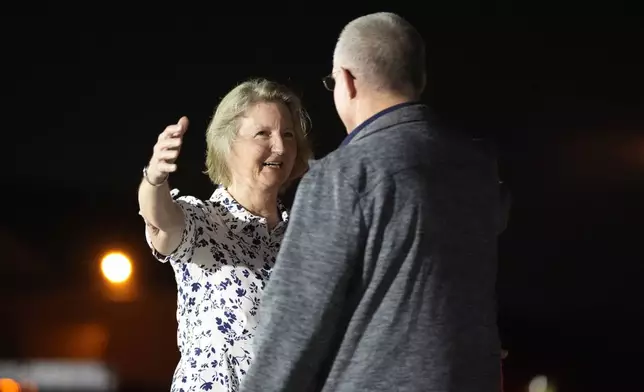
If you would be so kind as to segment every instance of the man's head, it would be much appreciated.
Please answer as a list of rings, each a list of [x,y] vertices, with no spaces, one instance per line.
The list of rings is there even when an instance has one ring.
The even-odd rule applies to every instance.
[[[426,81],[425,47],[423,39],[414,27],[404,19],[396,14],[383,12],[363,16],[352,21],[344,27],[337,42],[334,53],[332,74],[325,78],[325,86],[333,91],[335,104],[338,114],[349,131],[375,113],[397,103],[418,100],[423,92]]]

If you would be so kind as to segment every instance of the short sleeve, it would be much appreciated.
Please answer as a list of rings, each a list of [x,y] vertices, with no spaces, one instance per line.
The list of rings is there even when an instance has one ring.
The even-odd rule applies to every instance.
[[[191,196],[183,196],[174,201],[182,209],[184,220],[184,227],[180,243],[176,250],[167,256],[160,253],[153,247],[148,231],[149,230],[145,230],[146,241],[156,259],[164,263],[169,261],[177,263],[187,263],[192,260],[197,242],[204,232],[205,220],[206,215],[204,209],[205,207],[203,201]]]

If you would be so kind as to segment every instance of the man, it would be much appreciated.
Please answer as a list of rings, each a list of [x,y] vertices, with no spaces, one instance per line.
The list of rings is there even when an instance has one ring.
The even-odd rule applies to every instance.
[[[340,391],[345,392],[500,391],[500,353],[495,310],[496,244],[501,222],[497,169],[494,158],[481,141],[433,126],[428,109],[418,102],[425,87],[425,46],[418,32],[404,19],[388,12],[359,17],[344,28],[335,47],[332,72],[324,84],[333,91],[336,108],[349,134],[340,148],[315,164],[301,182],[294,203],[291,220],[261,307],[254,363],[242,384],[242,391]]]

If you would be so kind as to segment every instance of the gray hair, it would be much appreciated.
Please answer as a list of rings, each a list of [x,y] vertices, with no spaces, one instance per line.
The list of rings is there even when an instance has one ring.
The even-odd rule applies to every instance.
[[[353,73],[355,77],[377,91],[392,92],[419,97],[424,90],[426,77],[425,44],[419,32],[405,19],[394,13],[381,12],[360,17],[347,24],[342,31],[337,42],[334,54],[334,66],[340,66]]]
[[[231,182],[230,172],[227,163],[227,157],[240,126],[240,120],[250,108],[259,103],[266,102],[277,102],[285,104],[291,114],[297,147],[297,155],[292,173],[302,175],[308,167],[308,161],[313,155],[307,139],[307,133],[310,122],[308,115],[302,105],[299,97],[291,90],[285,86],[275,82],[264,79],[251,79],[237,86],[228,93],[220,102],[206,131],[207,152],[206,157],[206,172],[213,183],[228,187]]]

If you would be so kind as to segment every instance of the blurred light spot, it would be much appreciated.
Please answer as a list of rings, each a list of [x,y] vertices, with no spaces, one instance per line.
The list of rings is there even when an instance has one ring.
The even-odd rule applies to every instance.
[[[38,392],[38,388],[36,384],[36,383],[29,381],[24,381],[24,379],[21,383],[21,392]]]
[[[0,392],[21,392],[21,389],[19,383],[14,380],[6,378],[2,379],[0,379]]]
[[[555,387],[549,382],[547,377],[543,375],[538,375],[533,378],[530,383],[528,388],[528,392],[555,392]]]
[[[39,387],[42,392],[51,391],[78,392],[112,392],[117,390],[118,379],[105,363],[94,361],[75,361],[66,359],[58,360],[31,360],[11,361],[0,361],[0,374],[20,374],[21,382],[17,389],[2,389],[4,380],[0,380],[0,392],[37,392]],[[6,384],[14,387],[18,384]],[[31,381],[23,381],[25,379]]]
[[[112,283],[122,283],[126,281],[130,278],[132,271],[132,264],[128,257],[121,253],[117,252],[108,253],[102,260],[101,265],[101,270],[105,278]]]
[[[531,380],[528,390],[530,392],[546,392],[547,390],[548,384],[547,377],[545,376],[540,375],[535,377]]]

